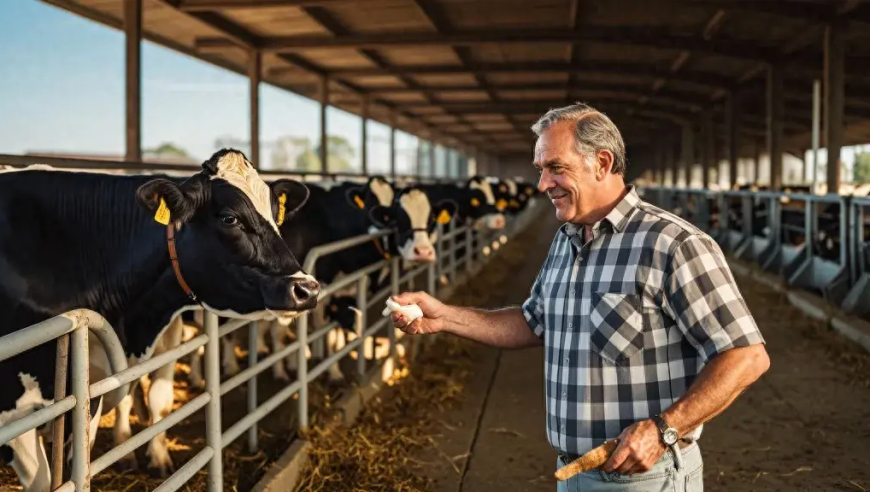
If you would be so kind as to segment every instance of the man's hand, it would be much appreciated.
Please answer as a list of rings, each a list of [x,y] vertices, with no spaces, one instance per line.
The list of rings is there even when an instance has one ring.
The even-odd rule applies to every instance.
[[[447,308],[445,305],[425,292],[411,292],[392,297],[399,305],[417,304],[423,312],[424,317],[416,320],[409,324],[407,319],[399,313],[395,312],[390,315],[395,327],[408,334],[427,334],[436,333],[443,330],[444,326],[443,316]]]
[[[661,457],[667,448],[661,440],[658,428],[652,420],[647,419],[636,423],[624,429],[619,438],[619,444],[609,459],[601,468],[608,473],[616,472],[622,474],[631,474],[649,471],[652,467]]]

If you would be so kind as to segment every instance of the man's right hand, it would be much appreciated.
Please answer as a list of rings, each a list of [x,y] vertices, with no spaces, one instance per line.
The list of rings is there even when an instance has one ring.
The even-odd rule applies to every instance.
[[[390,315],[395,327],[410,335],[419,334],[427,334],[436,333],[444,329],[444,323],[443,316],[447,310],[447,306],[425,292],[407,292],[397,296],[392,296],[393,300],[401,305],[417,304],[423,312],[424,317],[416,320],[409,324],[407,318],[395,311]]]

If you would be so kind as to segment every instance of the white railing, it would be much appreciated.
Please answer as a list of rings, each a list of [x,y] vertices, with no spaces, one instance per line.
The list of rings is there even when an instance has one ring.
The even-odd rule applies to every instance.
[[[368,323],[366,309],[382,302],[388,294],[398,294],[402,283],[412,285],[421,274],[427,274],[427,290],[436,295],[440,292],[438,276],[447,275],[452,286],[458,283],[459,265],[464,266],[466,280],[490,258],[480,253],[481,247],[502,236],[511,237],[528,226],[539,207],[531,205],[522,214],[509,219],[505,230],[492,233],[473,230],[469,227],[457,227],[445,234],[438,225],[437,262],[416,267],[401,275],[399,258],[383,260],[345,276],[321,290],[318,300],[322,302],[335,293],[356,283],[357,305],[362,311],[362,322],[356,326],[356,338],[310,369],[304,348],[322,341],[329,331],[339,326],[333,321],[309,334],[309,313],[303,314],[295,322],[297,340],[259,361],[257,354],[257,321],[231,319],[219,327],[215,313],[204,312],[204,333],[168,351],[132,367],[127,367],[123,350],[112,328],[100,315],[88,310],[71,311],[0,338],[0,362],[37,346],[58,339],[55,403],[0,427],[0,446],[23,433],[54,420],[54,442],[63,442],[63,415],[71,410],[73,439],[71,480],[61,484],[63,446],[52,446],[53,491],[89,491],[91,478],[199,410],[205,408],[206,445],[156,489],[165,492],[179,490],[200,470],[208,464],[208,490],[212,492],[223,491],[222,450],[247,432],[247,444],[251,451],[257,450],[257,423],[298,392],[298,426],[305,429],[309,422],[309,384],[353,351],[357,350],[357,371],[360,376],[366,372],[365,340],[386,329],[389,342],[389,359],[395,358],[397,340],[390,319],[385,317]],[[89,444],[90,398],[105,396],[105,408],[113,408],[129,392],[129,385],[141,377],[197,350],[205,346],[205,387],[203,392],[166,416],[91,462]],[[249,329],[248,368],[224,381],[220,381],[219,339],[245,326]],[[296,379],[258,406],[256,375],[295,353],[299,360]],[[247,414],[222,433],[220,397],[247,382]],[[89,385],[88,360],[88,333],[96,334],[109,357],[112,375]],[[314,275],[319,258],[368,242],[390,233],[385,232],[347,239],[314,248],[306,258],[303,268]],[[370,296],[367,287],[368,275],[385,267],[390,269],[390,286]],[[65,395],[67,359],[65,338],[72,336],[72,395]],[[460,248],[465,249],[463,258],[458,260],[455,255]],[[376,366],[386,361],[378,362],[373,353],[372,360]]]

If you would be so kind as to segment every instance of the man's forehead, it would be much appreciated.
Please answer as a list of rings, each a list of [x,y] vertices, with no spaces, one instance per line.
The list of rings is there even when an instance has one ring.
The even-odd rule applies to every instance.
[[[534,163],[537,165],[542,165],[549,161],[559,158],[563,159],[569,156],[566,153],[572,152],[574,139],[573,134],[573,125],[567,121],[561,121],[555,123],[542,133],[538,138],[535,145]]]

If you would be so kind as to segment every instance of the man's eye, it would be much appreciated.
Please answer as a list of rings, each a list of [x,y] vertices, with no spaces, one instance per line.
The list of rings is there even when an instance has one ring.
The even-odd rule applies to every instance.
[[[223,225],[228,226],[235,226],[239,224],[238,218],[234,216],[230,215],[225,215],[220,218],[221,221]]]
[[[555,166],[551,168],[551,171],[555,174],[560,174],[563,172],[563,168],[559,166]]]

